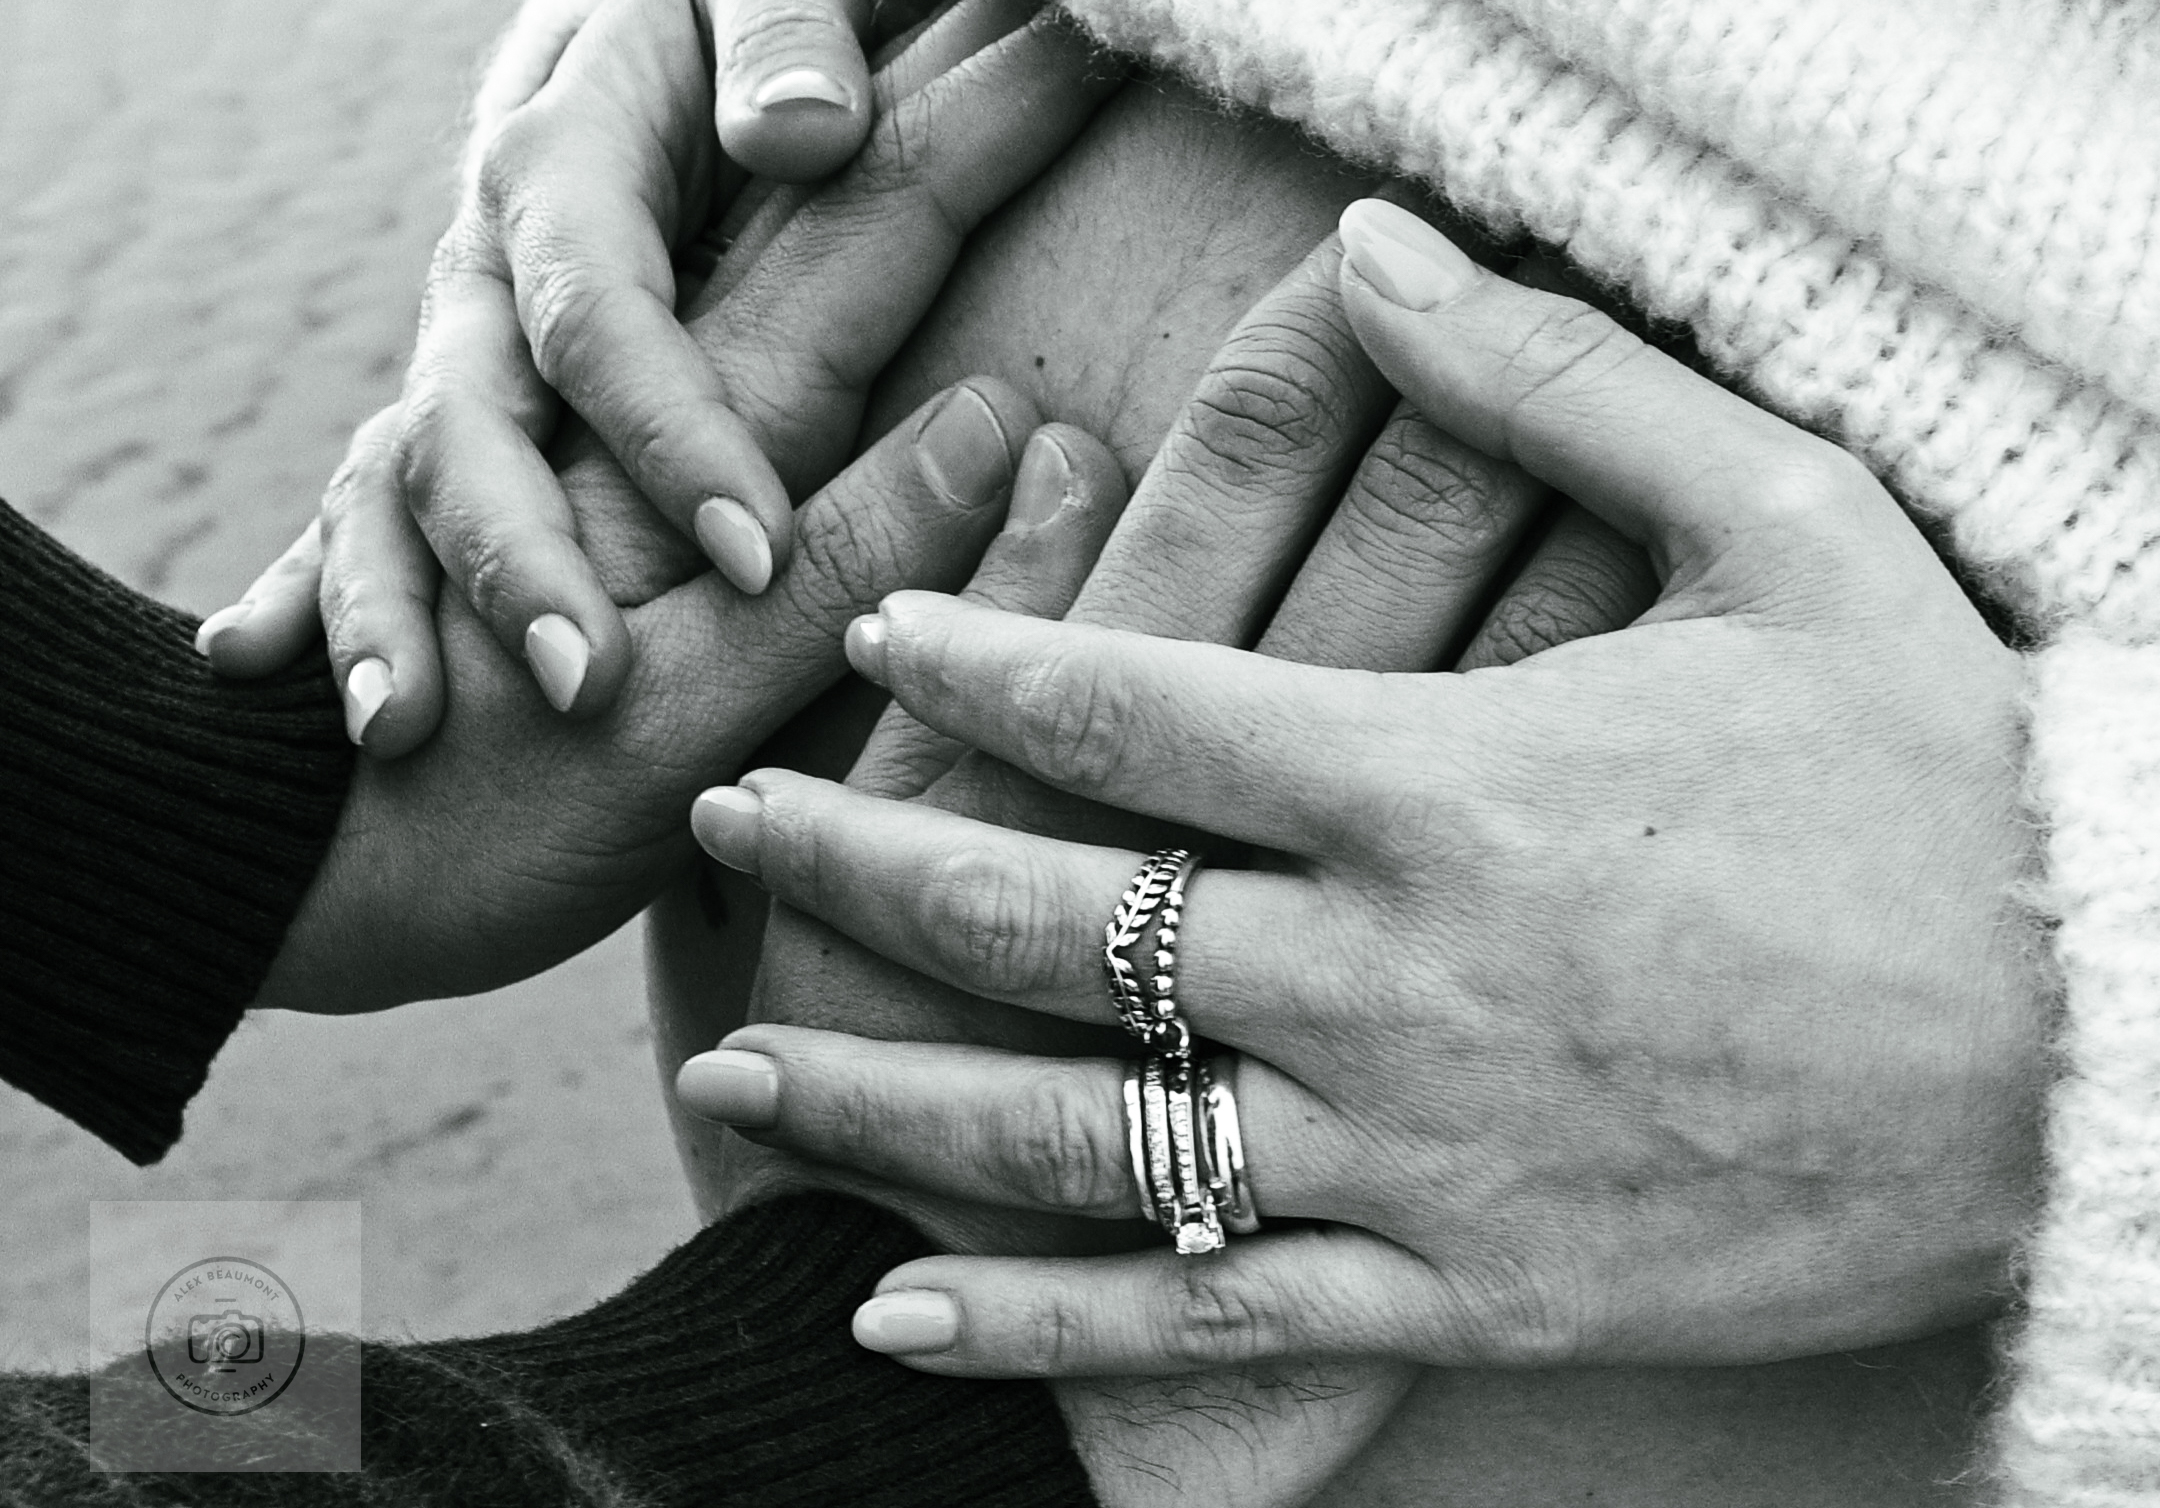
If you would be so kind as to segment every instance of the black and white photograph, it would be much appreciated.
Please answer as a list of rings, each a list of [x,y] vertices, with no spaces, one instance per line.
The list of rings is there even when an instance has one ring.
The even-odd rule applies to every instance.
[[[0,1506],[210,1508],[2160,1508],[2160,0],[0,0]]]

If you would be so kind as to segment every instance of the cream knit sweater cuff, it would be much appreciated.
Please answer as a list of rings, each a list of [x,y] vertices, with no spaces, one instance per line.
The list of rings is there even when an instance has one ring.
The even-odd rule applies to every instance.
[[[2051,1200],[2032,1251],[2032,1314],[2002,1425],[2007,1492],[2021,1505],[2160,1502],[2160,646],[2160,622],[2160,113],[2160,10],[2149,0],[1942,0],[1891,6],[1876,0],[1061,0],[1105,44],[1147,56],[1222,97],[1291,120],[1343,155],[1425,181],[1495,232],[1531,232],[1659,319],[1687,324],[1707,358],[1753,398],[1861,455],[2037,642],[2034,753],[2068,1005],[2062,1078],[2049,1128]]]
[[[2081,632],[2036,657],[2032,779],[2051,824],[2047,841],[2053,908],[2061,919],[2057,945],[2067,991],[2060,1070],[2048,1117],[2049,1215],[2030,1252],[2029,1311],[2018,1346],[2016,1385],[2001,1422],[2004,1472],[2015,1504],[2094,1508],[2152,1504],[2160,1487],[2160,646],[2125,648]]]

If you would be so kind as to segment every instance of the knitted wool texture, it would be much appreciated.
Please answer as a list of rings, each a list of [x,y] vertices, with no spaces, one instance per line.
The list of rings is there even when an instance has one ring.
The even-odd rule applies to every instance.
[[[1497,234],[1531,233],[1659,319],[1687,325],[1707,358],[1749,395],[1864,458],[2035,643],[2034,789],[2050,828],[2050,889],[2069,1014],[2049,1128],[2050,1204],[2031,1251],[2028,1314],[1999,1434],[2006,1500],[2064,1508],[2151,1502],[2160,1490],[2160,111],[2160,4],[2141,0],[1507,0],[1064,0],[1107,45],[1147,56],[1226,98],[1293,120],[1343,155],[1426,181]]]

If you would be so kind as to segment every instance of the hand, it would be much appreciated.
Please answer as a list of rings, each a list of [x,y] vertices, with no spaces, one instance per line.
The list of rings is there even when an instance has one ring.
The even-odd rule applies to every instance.
[[[255,1004],[313,1011],[353,1011],[493,987],[533,973],[596,941],[634,914],[692,855],[680,816],[696,790],[745,756],[842,673],[838,636],[850,616],[902,581],[963,582],[998,520],[1022,442],[1037,421],[1032,403],[1000,384],[986,380],[941,394],[805,505],[799,520],[802,547],[765,595],[744,598],[707,572],[626,614],[640,657],[624,695],[606,717],[573,723],[556,718],[459,599],[445,600],[439,623],[456,692],[439,737],[416,757],[390,764],[361,760],[333,842]]]
[[[1332,245],[1255,308],[1224,349],[1154,465],[1073,615],[1261,644],[1264,652],[1313,662],[1423,669],[1471,637],[1484,654],[1493,641],[1477,620],[1491,580],[1517,549],[1546,496],[1518,473],[1465,452],[1407,412],[1394,415],[1360,463],[1365,438],[1384,415],[1385,393],[1355,347],[1335,293]],[[1409,1381],[1403,1368],[1358,1364],[1069,1389],[1063,1397],[1076,1438],[1107,1501],[1298,1502],[1381,1424]],[[753,1016],[768,1020],[841,1024],[883,1036],[991,1041],[1038,1050],[1100,1051],[1101,1040],[985,1003],[898,968],[783,905],[768,922]],[[849,777],[850,787],[981,813],[1029,830],[1098,830],[1116,815],[1074,803],[977,758],[941,775],[923,741],[919,724],[888,719]],[[1129,1235],[1016,1218],[1012,1212],[923,1200],[877,1182],[840,1177],[839,1186],[894,1206],[959,1250],[1086,1251]],[[730,1139],[698,1138],[699,1154],[730,1160],[734,1205],[835,1175],[786,1163]],[[727,1053],[692,1060],[680,1078],[685,1104],[741,1121],[743,1083]],[[1349,493],[1278,608],[1276,587],[1354,467]],[[722,849],[734,815],[727,796],[699,803],[696,825]],[[1044,584],[1035,611],[1055,617],[1072,594]],[[1033,1132],[1054,1137],[1062,1123],[1049,1116]]]
[[[1267,849],[1265,869],[1202,871],[1180,936],[1179,997],[1198,1032],[1235,1049],[1245,1142],[1262,1214],[1332,1223],[1235,1241],[1223,1257],[937,1258],[892,1273],[861,1323],[874,1337],[882,1305],[925,1315],[905,1359],[943,1373],[1077,1376],[1378,1352],[1444,1365],[1766,1360],[1926,1333],[1991,1309],[2033,1196],[2044,994],[2018,892],[2030,856],[2017,798],[2019,670],[1889,498],[1851,459],[1695,377],[1581,305],[1487,277],[1414,217],[1367,204],[1346,215],[1344,297],[1366,350],[1427,419],[1567,492],[1650,552],[1663,593],[1633,626],[1479,674],[1370,676],[1072,625],[1046,625],[907,593],[850,633],[851,660],[921,720],[1072,793]],[[1104,1021],[1099,926],[1139,855],[1026,835],[776,772],[753,775],[706,846],[871,948],[968,991],[1076,1021]],[[772,1141],[947,1196],[1122,1220],[1134,1214],[1115,1065],[752,1026],[726,1044],[774,1060]]]
[[[852,447],[864,389],[935,294],[966,230],[1057,153],[1115,81],[1089,77],[1085,45],[1021,0],[969,0],[924,32],[877,79],[885,128],[850,171],[808,202],[797,192],[744,195],[717,229],[736,243],[681,326],[669,249],[708,226],[717,158],[694,9],[678,0],[608,0],[567,46],[544,86],[495,130],[431,275],[419,347],[399,410],[374,422],[395,432],[388,479],[353,474],[378,448],[361,439],[327,499],[318,544],[305,536],[242,602],[206,623],[201,643],[221,670],[258,674],[297,650],[309,620],[294,602],[323,559],[322,613],[356,741],[383,758],[417,747],[441,715],[442,681],[430,619],[439,558],[507,650],[524,657],[557,708],[588,717],[610,704],[629,672],[629,647],[591,512],[564,494],[538,450],[558,426],[557,388],[629,470],[624,506],[642,516],[650,501],[746,592],[761,592],[790,551],[790,500],[825,481]],[[353,507],[367,494],[401,495],[413,505],[426,541],[405,518]],[[557,465],[591,448],[573,432],[555,438]],[[760,8],[730,10],[732,25]]]

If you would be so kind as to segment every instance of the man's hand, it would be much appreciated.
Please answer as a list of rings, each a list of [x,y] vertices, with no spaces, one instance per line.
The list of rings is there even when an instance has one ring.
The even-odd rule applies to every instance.
[[[444,602],[439,624],[454,691],[440,738],[417,757],[391,765],[363,760],[331,849],[255,1004],[313,1011],[354,1011],[506,984],[569,956],[631,917],[690,857],[683,814],[693,793],[733,766],[842,673],[839,635],[850,618],[905,582],[960,585],[996,524],[1020,449],[1036,420],[1031,402],[990,381],[951,390],[889,435],[803,509],[801,548],[767,593],[749,599],[706,572],[626,614],[640,654],[622,699],[604,717],[573,723],[552,716],[528,680],[457,598]]]

